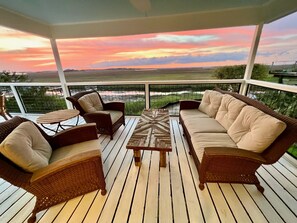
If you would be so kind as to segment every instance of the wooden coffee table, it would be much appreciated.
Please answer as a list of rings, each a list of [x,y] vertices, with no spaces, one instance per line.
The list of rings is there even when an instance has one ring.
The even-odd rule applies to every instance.
[[[160,151],[160,167],[166,167],[166,152],[172,151],[171,143],[170,128],[169,117],[169,113],[167,109],[150,109],[148,110],[144,110],[142,114],[126,147],[128,149],[133,149],[134,153],[134,159],[136,167],[141,165],[141,154],[140,150],[145,150]]]
[[[75,109],[63,109],[65,110],[60,110],[51,112],[44,114],[37,118],[36,122],[40,124],[46,129],[52,131],[56,133],[60,130],[59,129],[63,130],[66,129],[62,126],[72,126],[74,125],[69,125],[61,124],[61,122],[68,120],[72,118],[77,117],[77,120],[76,125],[78,124],[79,116],[78,118],[79,112],[79,111]],[[46,124],[51,124],[49,125],[56,124],[57,124],[57,126],[55,130],[52,129],[47,127],[48,126],[43,126]]]

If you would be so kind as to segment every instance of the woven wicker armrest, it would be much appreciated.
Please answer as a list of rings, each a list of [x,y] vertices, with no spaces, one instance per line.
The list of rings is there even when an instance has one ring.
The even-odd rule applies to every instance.
[[[95,150],[91,151],[85,152],[84,153],[78,154],[69,158],[60,160],[52,163],[45,167],[38,170],[38,171],[34,172],[30,181],[32,183],[38,183],[38,181],[49,180],[50,178],[54,179],[56,174],[57,175],[57,179],[59,178],[66,172],[75,170],[75,167],[82,168],[83,168],[84,164],[88,165],[89,162],[96,162],[100,163],[101,161],[101,154],[100,150],[97,151]]]
[[[266,163],[266,161],[260,154],[246,150],[237,148],[221,147],[206,147],[204,151],[204,155],[203,159],[206,158],[207,160],[216,159],[216,160],[222,158],[227,159],[225,158],[234,159],[239,159],[247,161],[250,161],[258,163]]]
[[[192,100],[181,100],[179,101],[180,105],[180,110],[187,109],[198,109],[199,105],[200,105],[200,101]]]
[[[104,104],[104,109],[107,110],[111,110],[122,111],[124,114],[125,107],[125,103],[123,102],[109,102]]]
[[[77,143],[95,139],[99,138],[98,137],[97,133],[96,124],[94,123],[90,123],[88,124],[81,125],[70,128],[69,128],[54,135],[49,141],[53,149],[58,148],[64,146],[71,145]]]

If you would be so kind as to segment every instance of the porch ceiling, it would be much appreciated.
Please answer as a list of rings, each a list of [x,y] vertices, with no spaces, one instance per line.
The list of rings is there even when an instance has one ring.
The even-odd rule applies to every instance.
[[[196,29],[202,29],[237,26],[256,25],[263,23],[268,23],[274,20],[294,12],[297,10],[297,0],[223,0],[219,1],[211,0],[162,0],[62,0],[64,1],[56,0],[16,0],[12,1],[0,0],[0,25],[35,34],[50,38],[70,38],[125,35],[151,33],[157,32],[178,31]]]

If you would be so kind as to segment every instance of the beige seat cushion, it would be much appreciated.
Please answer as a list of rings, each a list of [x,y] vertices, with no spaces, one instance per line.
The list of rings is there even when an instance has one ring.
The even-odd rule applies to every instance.
[[[94,139],[96,140],[83,141],[85,142],[78,143],[71,145],[62,147],[55,150],[53,152],[49,162],[52,163],[63,159],[67,159],[73,156],[86,152],[95,150],[99,150],[100,152],[100,143],[98,139]]]
[[[42,135],[38,129],[33,123],[28,121],[28,122],[21,123],[18,127],[13,130],[0,145],[0,152],[6,157],[24,170],[29,172],[33,172],[43,167],[47,166],[52,153],[52,149],[50,145],[47,141]]]
[[[97,93],[95,92],[93,93],[87,94],[83,96],[78,99],[78,102],[85,112],[90,113],[98,111],[102,111],[103,110],[103,106]]]
[[[241,111],[239,115],[229,129],[228,133],[233,140],[239,148],[259,153],[263,152],[285,129],[286,125],[284,122],[264,113],[258,109],[251,106],[245,106]]]
[[[102,111],[98,111],[94,113],[110,114],[112,123],[113,125],[118,119],[119,121],[120,116],[121,118],[123,114],[121,111],[109,110],[106,110]]]
[[[221,103],[221,100],[223,95],[220,93],[216,91],[206,90],[204,94],[201,102],[199,106],[199,110],[205,113],[210,117],[214,118],[215,117]]]
[[[206,118],[210,117],[206,114],[202,112],[197,109],[183,109],[185,110],[181,110],[180,113],[181,118],[185,121],[186,120],[197,117],[202,118]]]
[[[227,133],[195,133],[191,136],[191,140],[195,151],[200,162],[202,161],[203,154],[204,152],[204,148],[209,147],[228,147],[237,148],[237,146]]]
[[[243,102],[231,96],[232,95],[225,94],[222,98],[221,104],[218,110],[217,114],[215,118],[225,129],[229,129],[237,117],[244,106],[246,106],[246,103]]]
[[[191,135],[195,133],[225,133],[228,131],[214,119],[212,118],[193,118],[188,120],[187,120],[184,122],[186,126],[187,129]]]

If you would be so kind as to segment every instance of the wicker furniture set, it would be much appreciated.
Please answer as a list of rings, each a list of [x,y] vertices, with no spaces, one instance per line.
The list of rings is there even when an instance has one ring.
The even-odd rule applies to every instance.
[[[271,164],[277,161],[297,139],[297,120],[277,113],[260,102],[236,93],[226,92],[218,89],[215,91],[206,91],[201,101],[180,101],[180,122],[183,128],[185,136],[189,145],[189,149],[199,173],[200,189],[204,189],[204,183],[209,182],[225,182],[234,183],[255,184],[260,192],[265,192],[256,176],[256,170],[263,164]]]
[[[16,116],[0,124],[0,177],[14,185],[22,188],[36,196],[36,203],[28,222],[34,222],[36,218],[36,213],[57,204],[89,192],[100,189],[102,195],[107,194],[99,141],[97,133],[109,134],[111,138],[114,132],[124,123],[124,103],[118,102],[104,103],[96,91],[90,92],[82,92],[68,98],[84,118],[88,124],[73,127],[62,131],[52,136],[48,135],[36,124],[24,118]],[[225,182],[255,184],[260,192],[264,191],[255,174],[256,170],[263,164],[271,164],[275,162],[283,155],[290,145],[297,141],[297,120],[278,114],[261,103],[247,97],[238,94],[218,90],[214,91],[205,91],[202,101],[180,101],[180,122],[189,145],[189,149],[199,173],[200,189],[203,189],[206,182]],[[146,149],[160,151],[160,166],[166,167],[166,152],[171,150],[171,142],[168,110],[162,109],[144,110],[126,149],[134,149],[135,164],[140,166],[140,149]],[[96,103],[100,103],[99,108]]]

